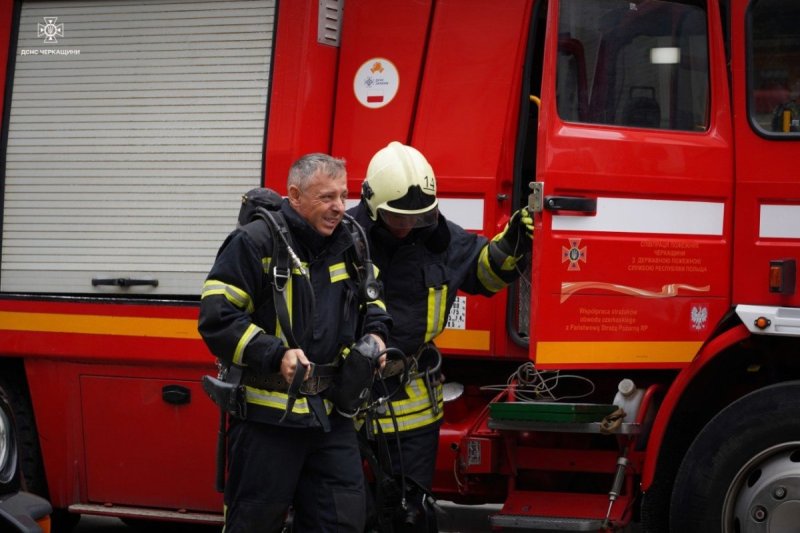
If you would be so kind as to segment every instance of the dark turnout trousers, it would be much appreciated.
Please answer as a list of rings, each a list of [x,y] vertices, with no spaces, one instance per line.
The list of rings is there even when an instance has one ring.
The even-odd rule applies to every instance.
[[[352,420],[332,414],[330,432],[326,433],[320,428],[290,428],[254,422],[235,422],[229,434],[229,470],[225,489],[226,517],[225,533],[280,532],[289,505],[294,507],[294,531],[329,533],[337,532],[360,533],[364,530],[365,502],[362,464]]]

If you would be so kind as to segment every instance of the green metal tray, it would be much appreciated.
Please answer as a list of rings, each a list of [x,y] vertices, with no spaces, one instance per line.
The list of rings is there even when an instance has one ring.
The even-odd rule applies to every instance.
[[[591,422],[599,422],[606,416],[616,410],[615,405],[579,403],[540,402],[494,402],[489,405],[491,420],[516,420],[550,422],[557,422],[561,423],[570,422],[586,423]]]

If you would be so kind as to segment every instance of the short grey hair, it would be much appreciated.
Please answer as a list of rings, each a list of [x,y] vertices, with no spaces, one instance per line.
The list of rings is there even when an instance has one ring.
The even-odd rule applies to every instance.
[[[321,153],[311,153],[301,157],[293,163],[290,169],[287,181],[287,186],[296,185],[299,189],[304,190],[313,176],[318,172],[333,179],[341,178],[346,175],[345,160]]]

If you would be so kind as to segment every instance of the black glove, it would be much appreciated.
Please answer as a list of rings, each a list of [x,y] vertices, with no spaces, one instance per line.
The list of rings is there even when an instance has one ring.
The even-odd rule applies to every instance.
[[[372,335],[367,334],[353,344],[345,358],[335,379],[329,398],[335,405],[339,413],[344,416],[351,417],[355,416],[364,405],[369,397],[376,369],[379,365],[381,350],[377,341]]]
[[[526,206],[513,213],[503,231],[494,237],[492,241],[496,246],[497,250],[507,257],[511,257],[517,260],[525,254],[530,252],[532,248],[533,224],[533,220]]]
[[[351,348],[351,352],[357,352],[362,356],[370,360],[375,369],[379,366],[379,359],[382,352],[377,340],[372,334],[366,334],[359,339]]]

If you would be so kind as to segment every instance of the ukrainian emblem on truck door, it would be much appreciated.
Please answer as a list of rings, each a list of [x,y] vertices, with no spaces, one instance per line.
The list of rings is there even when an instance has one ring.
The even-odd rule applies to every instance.
[[[569,261],[567,271],[580,271],[580,262],[586,262],[587,258],[587,246],[580,247],[581,239],[569,239],[569,247],[562,246],[562,263]]]

